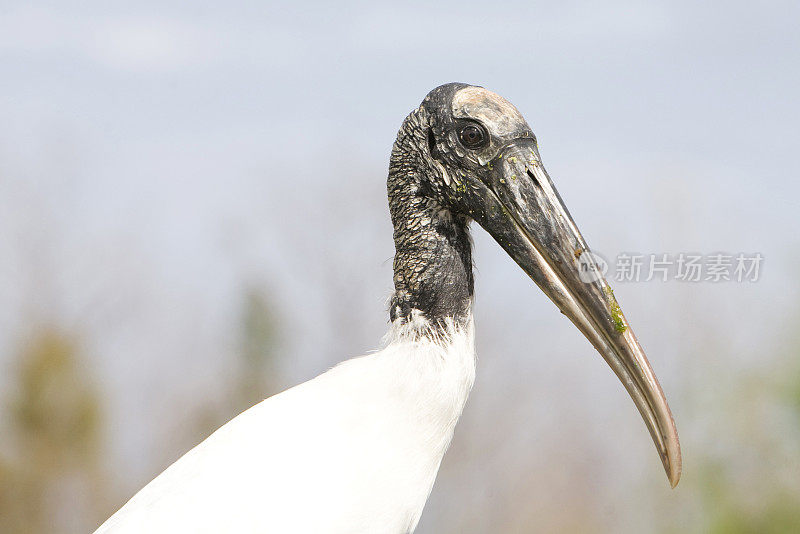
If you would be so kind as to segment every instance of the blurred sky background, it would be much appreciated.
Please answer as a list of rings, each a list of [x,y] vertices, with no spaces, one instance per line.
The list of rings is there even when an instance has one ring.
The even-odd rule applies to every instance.
[[[800,120],[800,9],[796,2],[364,2],[162,2],[0,2],[0,529],[4,532],[90,532],[140,487],[220,424],[255,401],[320,373],[340,360],[378,347],[387,327],[393,245],[384,190],[390,147],[402,120],[434,86],[455,80],[482,85],[508,98],[522,111],[538,136],[543,160],[589,244],[607,259],[625,253],[761,253],[764,259],[757,283],[613,282],[618,297],[668,395],[682,440],[685,473],[678,488],[670,491],[648,433],[621,385],[588,343],[480,228],[475,228],[478,378],[418,529],[418,533],[629,532],[797,532],[800,528],[800,339],[798,127]]]

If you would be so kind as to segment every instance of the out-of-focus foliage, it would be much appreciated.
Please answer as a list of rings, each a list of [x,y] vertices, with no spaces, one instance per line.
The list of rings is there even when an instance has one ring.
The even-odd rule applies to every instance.
[[[692,525],[694,531],[718,534],[786,534],[800,532],[800,406],[795,396],[800,389],[800,338],[795,334],[780,345],[787,357],[776,358],[763,354],[763,362],[780,362],[779,367],[764,366],[747,374],[737,374],[724,394],[709,409],[725,415],[717,422],[721,428],[730,428],[735,440],[709,433],[699,444],[703,447],[685,448],[684,479],[676,491],[690,495],[695,501],[691,505],[700,510],[699,520]],[[680,507],[668,509],[664,506],[661,511],[665,532],[685,532],[688,525]],[[724,335],[714,341],[720,348],[724,346]],[[727,354],[724,350],[712,351],[716,356]],[[797,328],[788,328],[789,332],[796,332]],[[796,316],[791,324],[798,324]],[[699,351],[696,357],[704,357]]]
[[[189,417],[195,424],[190,427],[188,434],[182,437],[185,450],[191,448],[233,417],[262,400],[278,392],[282,383],[276,349],[277,340],[276,315],[262,289],[248,288],[243,293],[239,322],[238,345],[238,358],[230,362],[235,369],[232,379],[226,386],[226,393],[221,402],[199,403]]]
[[[276,337],[277,331],[275,314],[271,308],[266,297],[262,291],[251,288],[245,292],[242,310],[239,372],[234,391],[238,398],[234,400],[231,407],[237,412],[245,409],[277,392],[277,384],[281,384],[276,349]]]
[[[88,519],[107,511],[105,478],[103,467],[103,433],[102,400],[91,379],[77,341],[68,334],[52,328],[45,328],[34,333],[14,358],[15,378],[11,392],[2,399],[7,416],[2,433],[2,456],[0,460],[0,531],[10,533],[33,533],[78,531],[89,527]]]
[[[740,441],[725,461],[708,459],[700,465],[703,497],[710,520],[710,531],[716,534],[778,534],[800,532],[800,404],[798,395],[800,388],[800,338],[795,334],[793,339],[787,339],[784,345],[787,356],[784,369],[766,369],[758,372],[756,377],[742,377],[742,387],[729,397],[729,401],[738,417],[730,422],[741,427]],[[777,472],[755,469],[743,480],[738,453],[761,465],[770,464],[778,466]],[[796,317],[792,324],[799,324]],[[789,330],[797,333],[797,327]]]
[[[700,493],[703,498],[703,504],[708,513],[708,532],[712,534],[788,534],[797,532],[800,527],[800,498],[777,487],[753,498],[742,498],[736,490],[732,475],[736,465],[723,465],[708,460],[704,465],[700,465],[701,473],[700,480],[704,483]]]

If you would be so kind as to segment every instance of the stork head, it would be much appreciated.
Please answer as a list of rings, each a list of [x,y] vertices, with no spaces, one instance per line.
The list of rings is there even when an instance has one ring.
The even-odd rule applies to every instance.
[[[671,485],[676,486],[681,474],[681,456],[677,432],[667,401],[639,343],[579,230],[544,167],[533,132],[518,110],[504,98],[481,87],[454,83],[438,87],[429,93],[419,108],[415,136],[425,166],[426,188],[441,205],[455,215],[475,220],[486,230],[587,338],[618,376],[640,412],[657,448]]]

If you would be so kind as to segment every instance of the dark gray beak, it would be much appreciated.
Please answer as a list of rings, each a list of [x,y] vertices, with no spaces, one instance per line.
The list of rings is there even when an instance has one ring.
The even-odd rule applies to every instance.
[[[600,272],[587,245],[544,168],[533,139],[519,139],[502,148],[495,158],[486,163],[488,191],[484,191],[484,206],[471,214],[495,239],[588,339],[617,375],[636,405],[653,439],[672,487],[678,483],[681,472],[681,456],[678,435],[671,412],[659,383],[643,351],[619,306],[610,287]]]

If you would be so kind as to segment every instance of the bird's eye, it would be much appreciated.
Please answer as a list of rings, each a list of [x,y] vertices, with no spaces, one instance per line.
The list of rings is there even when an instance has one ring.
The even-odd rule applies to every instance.
[[[466,148],[473,149],[481,148],[486,144],[487,136],[484,130],[479,125],[473,124],[467,124],[460,129],[459,134],[459,140]]]

